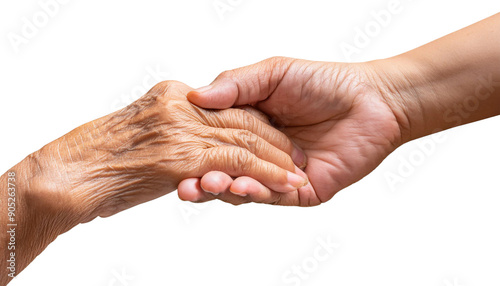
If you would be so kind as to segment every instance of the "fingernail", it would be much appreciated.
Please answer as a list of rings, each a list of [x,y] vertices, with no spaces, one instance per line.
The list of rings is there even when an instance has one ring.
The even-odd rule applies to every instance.
[[[204,192],[209,193],[215,196],[218,196],[220,194],[218,193],[217,193],[206,190],[200,185],[201,188]]]
[[[294,148],[292,151],[292,159],[295,164],[301,169],[303,169],[306,167],[307,163],[307,158],[305,154],[299,147],[294,144]]]
[[[245,193],[240,193],[232,191],[231,192],[233,194],[241,197],[245,197],[248,195]]]
[[[288,183],[293,189],[297,189],[301,187],[306,185],[308,181],[300,176],[291,172],[288,171],[287,176],[288,174]]]

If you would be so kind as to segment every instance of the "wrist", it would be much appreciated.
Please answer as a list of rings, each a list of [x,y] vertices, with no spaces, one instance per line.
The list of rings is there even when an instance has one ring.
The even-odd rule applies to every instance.
[[[376,61],[371,63],[381,75],[389,97],[395,102],[396,110],[404,110],[406,124],[401,124],[406,131],[404,142],[447,129],[495,116],[500,114],[500,66],[498,29],[491,29],[500,25],[500,17],[498,14],[413,50],[392,58]]]
[[[403,55],[395,57],[371,62],[367,63],[376,75],[375,80],[379,86],[381,95],[393,111],[400,127],[401,133],[401,143],[403,144],[410,141],[445,129],[441,123],[443,112],[440,105],[436,103],[434,96],[436,93],[437,85],[433,80],[431,75],[435,73],[433,66],[422,61]]]
[[[38,152],[41,168],[50,180],[44,183],[44,188],[46,192],[60,197],[60,201],[65,201],[66,211],[79,223],[89,222],[98,216],[107,217],[134,206],[166,194],[176,189],[177,184],[175,174],[172,170],[165,168],[166,162],[156,160],[157,150],[153,149],[160,132],[157,111],[146,104],[158,104],[153,101],[140,101],[121,110],[83,125],[47,145]],[[163,144],[160,155],[169,151],[169,144]]]
[[[45,197],[57,199],[59,203],[52,208],[59,209],[71,218],[72,224],[86,223],[99,216],[105,217],[118,212],[122,201],[115,199],[121,187],[128,183],[122,174],[127,167],[116,161],[120,153],[117,139],[119,131],[125,129],[126,122],[120,122],[115,118],[113,113],[80,126],[62,137],[48,144],[34,154],[43,173],[38,182]]]
[[[43,175],[37,162],[37,154],[33,153],[8,171],[0,178],[2,194],[1,220],[2,224],[1,229],[2,257],[1,267],[10,257],[11,261],[7,263],[10,268],[2,267],[1,276],[6,277],[16,276],[59,235],[67,231],[77,224],[73,217],[63,207],[59,206],[59,200],[55,197],[46,196],[41,183]]]

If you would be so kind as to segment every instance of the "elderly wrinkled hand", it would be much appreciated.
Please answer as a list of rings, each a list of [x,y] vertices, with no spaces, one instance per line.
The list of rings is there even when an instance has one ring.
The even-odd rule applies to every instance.
[[[98,216],[108,216],[125,209],[160,196],[174,190],[182,179],[199,176],[214,170],[224,171],[233,176],[243,175],[252,177],[274,190],[290,193],[305,184],[305,179],[295,173],[295,166],[290,156],[295,148],[286,136],[243,109],[231,109],[218,111],[204,110],[189,103],[186,98],[186,94],[193,89],[183,84],[171,81],[158,84],[144,96],[124,109],[79,128],[42,149],[38,157],[43,170],[50,170],[53,174],[49,177],[59,177],[59,186],[69,186],[63,190],[67,198],[78,198],[67,204],[80,207],[83,202],[96,207],[89,209],[83,215],[88,219]],[[45,153],[61,155],[59,157],[45,155]]]
[[[281,192],[292,192],[307,183],[306,175],[296,168],[290,155],[297,152],[286,136],[264,122],[256,111],[243,108],[217,111],[199,108],[187,101],[186,94],[193,89],[181,83],[170,81],[158,84],[140,99],[123,109],[79,127],[29,156],[10,171],[17,173],[19,202],[18,215],[24,227],[19,230],[18,253],[20,263],[18,270],[23,268],[55,238],[79,223],[87,222],[98,216],[105,217],[173,191],[183,179],[201,176],[209,171],[218,170],[233,176],[250,176],[274,190]],[[8,178],[4,175],[2,181]]]

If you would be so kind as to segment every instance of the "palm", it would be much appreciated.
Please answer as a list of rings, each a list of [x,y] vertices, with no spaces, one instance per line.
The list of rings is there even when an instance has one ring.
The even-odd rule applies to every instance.
[[[350,66],[350,70],[344,66],[328,64],[295,61],[290,67],[269,99],[256,105],[256,107],[269,115],[275,124],[282,127],[282,131],[304,150],[308,158],[308,164],[305,170],[318,197],[322,201],[328,200],[338,191],[362,178],[370,172],[391,152],[400,144],[400,131],[395,116],[377,89],[369,83],[368,78],[362,69]]]

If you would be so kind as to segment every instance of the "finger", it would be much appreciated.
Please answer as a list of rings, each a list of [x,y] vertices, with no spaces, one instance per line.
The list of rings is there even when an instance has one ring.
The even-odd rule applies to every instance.
[[[313,206],[321,203],[316,194],[311,184],[309,184],[299,189],[300,191],[283,194],[271,190],[256,180],[252,178],[244,176],[233,179],[226,174],[218,171],[211,171],[203,176],[200,183],[202,189],[213,194],[217,194],[217,199],[234,204],[239,204],[248,202],[252,202],[269,204],[293,206]],[[307,174],[296,168],[296,172],[303,177],[307,178]],[[229,192],[237,196],[228,195]]]
[[[247,196],[253,202],[259,203],[274,204],[278,204],[280,200],[280,193],[274,192],[256,180],[249,177],[243,176],[235,179],[230,188],[230,192],[237,195],[242,196]]]
[[[322,202],[317,195],[316,191],[313,186],[310,180],[308,180],[308,184],[298,189],[298,205],[307,207],[308,206],[315,206],[321,204]],[[295,173],[303,177],[308,178],[307,174],[301,169],[297,169],[296,168]]]
[[[304,151],[287,136],[278,129],[279,133],[286,138],[276,138],[276,142],[284,142],[280,140],[286,140],[292,144],[292,149],[291,154],[287,150],[288,146],[284,147],[279,147],[273,139],[274,138],[269,138],[264,136],[259,133],[255,133],[262,137],[275,146],[280,149],[290,154],[294,163],[301,169],[304,170],[307,165],[307,157]],[[249,105],[244,105],[236,107],[236,108],[244,110],[267,125],[272,126],[275,130],[277,128],[272,125],[267,115],[259,110]]]
[[[296,191],[288,193],[279,193],[271,190],[254,179],[247,177],[239,177],[235,179],[230,188],[231,192],[240,196],[245,195],[252,202],[288,206],[301,206],[306,207],[319,205],[321,202],[317,197],[311,184],[310,183]]]
[[[256,103],[267,99],[277,87],[292,63],[294,59],[274,57],[252,65],[221,73],[209,86],[192,91],[187,94],[188,100],[201,107],[216,109],[225,109],[234,106]]]
[[[199,178],[189,178],[180,182],[178,186],[178,195],[180,199],[184,201],[197,202],[204,202],[212,200],[216,197],[210,194],[205,192],[201,187],[200,180]]]
[[[247,111],[240,109],[226,109],[211,113],[206,118],[207,122],[210,126],[220,128],[227,128],[247,130],[262,138],[271,144],[287,153],[291,153],[293,149],[292,143],[286,135],[260,120]]]
[[[230,191],[235,194],[248,197],[250,201],[258,203],[263,203],[276,205],[295,206],[312,206],[319,205],[321,202],[317,196],[314,189],[310,183],[305,186],[298,189],[298,191],[289,193],[278,193],[271,190],[254,179],[245,176],[236,178],[230,187]],[[303,177],[307,178],[307,175],[297,167],[296,172]]]
[[[251,177],[261,182],[270,189],[280,192],[291,192],[307,184],[307,179],[277,166],[277,165],[261,159],[246,149],[238,147],[226,146],[218,146],[204,150],[204,156],[200,171],[200,176],[210,171],[220,171],[234,177],[241,176],[246,176]]]
[[[291,206],[301,206],[300,197],[300,193],[298,190],[293,192],[287,193],[281,193],[275,192],[271,190],[254,179],[249,177],[240,177],[236,178],[230,188],[231,192],[239,194],[246,194],[249,200],[256,203],[260,203],[276,205]]]
[[[288,154],[277,148],[250,131],[237,129],[226,129],[214,128],[211,132],[220,142],[243,148],[249,151],[259,158],[274,164],[289,171],[294,171],[295,166],[289,154]]]
[[[305,186],[300,188],[297,192],[285,193],[274,192],[256,180],[252,178],[244,176],[233,179],[225,173],[217,171],[212,171],[203,176],[200,183],[202,189],[217,195],[217,199],[236,205],[249,202],[261,203],[277,205],[296,206],[312,206],[319,205],[321,202],[317,196],[310,182]],[[305,173],[299,170],[295,170],[303,177],[308,177]]]
[[[215,195],[217,199],[230,203],[234,205],[238,205],[250,202],[246,195],[239,195],[231,193],[229,190],[230,187],[233,182],[233,179],[225,173],[217,171],[211,171],[203,176],[200,182],[201,188],[205,191]]]
[[[284,199],[285,199],[282,203],[288,202],[287,203],[292,205],[296,205],[298,197],[297,194],[290,193],[285,196],[282,196],[283,194],[275,192],[271,190],[253,178],[243,176],[235,179],[234,180],[229,189],[233,193],[242,196],[248,196],[254,202],[272,204],[279,204]],[[295,167],[295,173],[305,179],[308,179],[307,175],[301,170],[297,167]]]
[[[264,123],[268,125],[271,125],[271,123],[268,116],[264,113],[253,107],[249,105],[241,105],[243,106],[239,106],[235,107],[235,108],[243,110],[249,113],[256,118]]]
[[[280,202],[280,194],[272,191],[257,181],[249,177],[240,177],[233,181],[233,179],[225,173],[217,171],[211,171],[203,176],[200,183],[202,189],[213,194],[217,194],[217,199],[235,205],[251,202],[273,204]]]
[[[231,177],[224,173],[219,171],[211,171],[203,176],[200,181],[201,189],[212,194],[217,195],[230,191],[233,194],[242,197],[248,196],[252,198],[252,201],[259,202],[268,202],[269,200],[264,199],[268,194],[273,192],[257,181],[249,177],[239,177],[234,180]],[[277,199],[277,195],[272,197]],[[238,182],[235,185],[234,182]],[[274,194],[278,194],[275,191]]]
[[[200,183],[201,189],[214,195],[218,195],[228,190],[234,180],[228,175],[222,172],[216,171],[210,171],[202,177]]]
[[[307,164],[307,159],[303,151],[294,145],[290,139],[284,134],[273,127],[263,122],[248,112],[244,110],[227,109],[212,113],[207,116],[206,119],[209,124],[214,127],[228,128],[246,130],[250,131],[265,140],[278,149],[283,151],[292,157],[293,162],[298,166],[303,167]]]
[[[236,205],[249,202],[261,203],[277,205],[296,206],[312,206],[319,205],[321,202],[316,195],[315,191],[310,183],[305,186],[300,188],[298,192],[284,193],[274,192],[256,180],[252,178],[244,176],[233,179],[224,173],[216,171],[212,171],[203,176],[200,183],[203,190],[208,191],[217,195],[217,199]],[[296,170],[303,178],[308,176],[300,170]]]

